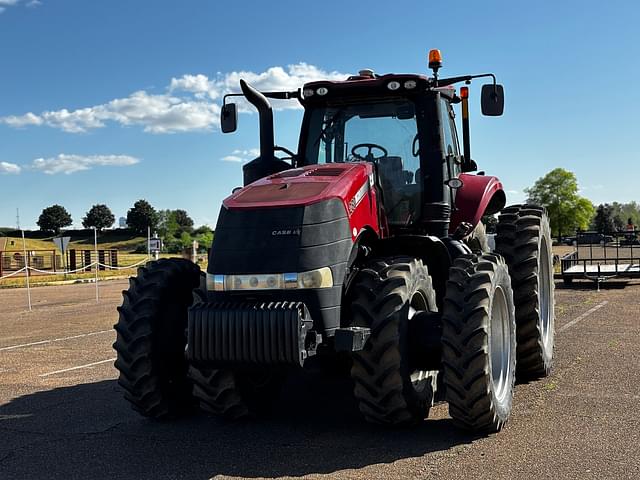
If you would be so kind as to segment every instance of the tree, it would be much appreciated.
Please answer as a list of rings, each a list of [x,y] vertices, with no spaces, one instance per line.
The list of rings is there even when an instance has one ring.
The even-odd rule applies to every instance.
[[[38,219],[37,224],[42,231],[51,231],[58,235],[60,229],[72,225],[72,218],[65,208],[56,204],[49,207],[44,208]]]
[[[181,232],[188,232],[190,233],[193,229],[194,222],[189,216],[185,210],[178,209],[174,211],[175,219],[176,223],[181,227],[179,228]]]
[[[95,227],[99,231],[105,228],[111,227],[115,221],[115,217],[109,208],[103,204],[97,204],[92,206],[83,219],[82,223],[85,228],[90,228]]]
[[[155,229],[158,222],[158,215],[154,208],[144,199],[140,199],[134,203],[133,208],[128,210],[127,215],[127,223],[129,227],[137,233],[142,234],[147,234],[147,228]]]
[[[611,233],[620,230],[625,226],[621,216],[622,212],[619,204],[600,204],[597,208],[592,224],[594,230],[604,233]]]
[[[199,244],[199,249],[206,251],[206,249],[211,248],[214,236],[214,232],[207,226],[205,225],[198,228],[194,231],[195,238]]]
[[[162,238],[169,239],[175,236],[178,231],[180,227],[176,220],[175,211],[169,210],[160,210],[158,213],[158,222],[157,227],[158,233]]]
[[[589,200],[578,195],[578,184],[575,174],[561,168],[556,168],[537,180],[533,186],[525,191],[528,195],[528,202],[545,207],[548,212],[552,234],[560,237],[579,228],[584,230],[588,227],[595,209]]]

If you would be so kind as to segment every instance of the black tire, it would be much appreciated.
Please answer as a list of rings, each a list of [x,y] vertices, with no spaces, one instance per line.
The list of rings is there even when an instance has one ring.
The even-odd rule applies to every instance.
[[[118,382],[125,392],[124,396],[132,405],[134,409],[144,416],[155,418],[178,415],[190,409],[194,403],[191,393],[191,384],[187,378],[187,363],[184,355],[186,340],[187,310],[192,301],[192,290],[199,285],[200,271],[198,266],[186,260],[178,259],[161,259],[138,269],[138,276],[130,278],[130,288],[122,293],[124,298],[122,306],[118,307],[119,319],[115,327],[117,338],[113,346],[117,353],[115,364],[120,373]]]
[[[544,208],[530,205],[515,205],[504,209],[499,217],[496,240],[496,251],[506,259],[512,280],[516,313],[517,333],[517,377],[519,381],[533,380],[549,375],[553,365],[554,335],[554,287],[551,245],[551,235],[548,218]]]
[[[264,414],[277,396],[284,377],[281,372],[269,371],[252,371],[242,372],[229,369],[218,369],[197,365],[189,365],[188,375],[193,384],[193,394],[196,398],[202,411],[231,420],[237,420],[255,414]],[[203,278],[200,288],[194,291],[193,296],[194,303],[206,301],[206,292]]]
[[[390,425],[414,424],[425,418],[433,401],[433,377],[427,371],[415,371],[410,364],[409,331],[410,315],[416,311],[437,311],[435,292],[427,268],[421,260],[408,257],[391,257],[371,261],[357,275],[350,289],[349,296],[352,318],[351,326],[371,327],[371,334],[362,351],[354,353],[351,374],[354,384],[354,393],[359,403],[360,410],[367,421]]]
[[[465,255],[457,258],[451,268],[443,308],[442,356],[445,396],[453,422],[459,427],[481,433],[498,432],[508,419],[511,411],[515,378],[516,352],[516,331],[513,298],[508,268],[502,257],[492,254],[479,255]]]

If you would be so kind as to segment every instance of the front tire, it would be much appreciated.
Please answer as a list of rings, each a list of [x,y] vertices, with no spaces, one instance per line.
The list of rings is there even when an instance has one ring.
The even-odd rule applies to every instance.
[[[426,266],[418,259],[407,257],[391,257],[372,261],[358,273],[350,290],[352,321],[351,326],[370,327],[371,334],[362,351],[354,353],[351,374],[354,384],[354,393],[359,403],[360,410],[367,421],[394,426],[419,422],[426,418],[433,401],[433,378],[430,372],[416,369],[410,363],[409,323],[416,313],[422,311],[437,311],[435,292]]]
[[[496,240],[496,252],[501,254],[507,262],[512,280],[516,314],[518,348],[517,353],[518,368],[517,375],[519,380],[533,380],[550,375],[553,364],[554,334],[554,292],[552,243],[548,217],[545,210],[541,207],[529,205],[516,205],[504,209],[499,217]]]
[[[138,276],[130,278],[130,288],[123,292],[124,302],[119,308],[119,321],[114,327],[117,333],[117,339],[113,346],[117,353],[115,364],[120,373],[118,382],[125,392],[124,396],[141,415],[153,418],[159,418],[181,414],[190,409],[193,404],[191,384],[187,378],[187,363],[184,355],[186,340],[187,312],[192,300],[192,290],[200,284],[200,268],[191,262],[181,259],[161,259],[138,269]]]
[[[457,258],[451,268],[444,301],[442,342],[443,346],[443,379],[450,415],[457,426],[469,430],[486,433],[499,431],[508,419],[511,412],[515,377],[516,351],[516,331],[513,298],[508,269],[502,257],[492,254],[486,254],[479,257],[475,255],[465,255]]]

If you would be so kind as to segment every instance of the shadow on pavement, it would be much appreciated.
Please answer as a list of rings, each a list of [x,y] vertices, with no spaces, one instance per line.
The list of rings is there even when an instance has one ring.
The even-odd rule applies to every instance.
[[[200,414],[168,422],[150,421],[137,416],[123,399],[117,383],[112,380],[55,389],[22,396],[0,407],[0,478],[87,478],[98,479],[131,478],[210,478],[220,474],[243,477],[272,476],[298,476],[314,473],[327,473],[420,456],[429,452],[445,450],[455,445],[473,441],[474,437],[456,430],[449,420],[430,420],[413,429],[393,430],[367,425],[359,417],[346,382],[314,381],[312,377],[295,379],[296,385],[285,390],[276,410],[269,418],[237,423],[226,422]]]
[[[597,291],[597,286],[594,280],[581,279],[572,282],[569,284],[565,284],[562,282],[556,282],[555,287],[560,290],[587,290]],[[600,283],[600,290],[618,290],[626,288],[631,282],[631,280],[619,280],[607,280]]]

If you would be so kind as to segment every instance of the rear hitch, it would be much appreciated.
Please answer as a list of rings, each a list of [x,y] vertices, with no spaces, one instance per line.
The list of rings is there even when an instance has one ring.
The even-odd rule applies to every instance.
[[[366,327],[348,327],[344,328],[336,329],[334,340],[335,350],[338,352],[351,352],[363,350],[365,344],[371,333],[371,329]]]

